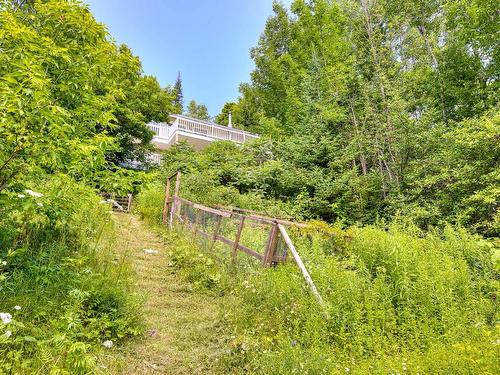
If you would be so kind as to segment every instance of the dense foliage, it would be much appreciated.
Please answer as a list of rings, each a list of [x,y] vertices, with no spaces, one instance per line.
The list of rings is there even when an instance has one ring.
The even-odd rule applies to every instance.
[[[186,114],[187,116],[202,120],[209,121],[211,120],[207,107],[203,104],[198,104],[195,100],[191,100],[188,104]]]
[[[241,85],[241,97],[237,103],[228,103],[217,118],[224,121],[230,108],[236,125],[274,137],[272,166],[280,162],[280,173],[286,174],[290,186],[302,186],[284,193],[286,199],[309,200],[307,215],[331,220],[338,218],[353,222],[370,223],[381,217],[390,218],[400,211],[413,216],[424,227],[452,221],[491,236],[499,234],[498,203],[499,199],[499,107],[500,37],[498,3],[492,0],[471,1],[453,0],[422,1],[348,0],[295,0],[290,11],[278,2],[274,2],[274,14],[268,21],[258,44],[251,53],[255,66],[250,83]]]
[[[76,0],[0,0],[0,373],[95,373],[97,349],[140,332],[136,301],[131,295],[126,259],[116,260],[105,233],[112,233],[109,210],[95,192],[136,193],[147,183],[139,198],[139,210],[146,219],[156,223],[162,216],[164,175],[183,170],[182,196],[210,205],[233,205],[297,219],[323,219],[337,224],[334,228],[320,221],[292,234],[326,302],[326,315],[311,297],[293,264],[273,269],[254,268],[242,257],[239,273],[226,269],[227,249],[222,245],[205,254],[181,232],[166,236],[173,249],[170,266],[198,287],[221,296],[221,329],[230,351],[220,354],[219,369],[234,373],[344,373],[353,370],[363,373],[498,373],[498,289],[500,254],[491,238],[499,235],[500,115],[498,104],[499,45],[498,10],[494,0],[359,0],[294,0],[290,12],[278,2],[252,55],[256,65],[250,83],[241,85],[240,100],[226,104],[216,121],[226,124],[231,111],[235,125],[263,134],[261,138],[242,146],[220,141],[199,153],[182,143],[165,152],[163,168],[152,172],[137,172],[122,168],[151,150],[147,121],[166,121],[169,113],[184,112],[181,74],[173,87],[162,88],[154,77],[142,75],[141,63],[125,45],[117,46],[85,5]],[[193,101],[187,105],[188,114],[209,119],[206,107]],[[266,239],[255,227],[244,239]]]
[[[166,120],[171,103],[171,93],[161,88],[155,78],[143,76],[139,61],[126,46],[116,46],[110,39],[104,26],[96,22],[87,7],[76,1],[2,1],[0,6],[0,373],[95,373],[96,355],[106,342],[117,342],[140,331],[137,304],[129,289],[129,273],[126,261],[117,262],[111,247],[113,230],[108,207],[95,193],[100,190],[122,194],[136,191],[138,184],[151,178],[144,173],[120,169],[118,165],[130,159],[141,159],[150,148],[151,133],[145,125],[148,120]]]
[[[150,147],[152,133],[145,125],[149,120],[166,121],[171,105],[171,93],[160,87],[155,78],[142,75],[140,62],[126,46],[117,46],[111,42],[104,26],[96,22],[87,8],[73,1],[62,1],[26,2],[23,7],[5,0],[0,3],[0,140],[0,192],[18,177],[31,172],[32,167],[39,167],[48,173],[62,172],[87,183],[95,180],[95,173],[131,159],[142,159]]]

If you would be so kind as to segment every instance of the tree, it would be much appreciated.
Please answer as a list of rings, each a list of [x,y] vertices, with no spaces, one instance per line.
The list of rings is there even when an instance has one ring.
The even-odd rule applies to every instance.
[[[470,139],[493,138],[476,124],[495,124],[498,120],[495,115],[491,121],[483,118],[498,109],[498,26],[498,14],[495,1],[425,0],[370,0],[316,1],[294,0],[289,11],[276,1],[273,5],[274,13],[268,20],[257,45],[251,51],[255,66],[250,83],[240,85],[241,96],[235,104],[228,104],[218,118],[225,121],[229,107],[238,126],[279,139],[275,154],[287,170],[296,171],[297,180],[288,181],[294,187],[298,180],[305,190],[281,189],[282,199],[305,199],[309,216],[317,215],[329,219],[341,218],[346,221],[372,222],[381,217],[389,218],[397,212],[424,206],[425,194],[416,194],[421,181],[440,181],[437,188],[429,191],[434,224],[444,219],[473,225],[484,233],[492,233],[492,201],[497,199],[491,183],[478,186],[481,174],[490,181],[494,162],[485,167],[476,158],[478,143],[468,148],[456,140],[459,134],[466,134]],[[482,200],[475,216],[461,203],[455,211],[452,202],[471,202],[472,196]],[[432,167],[436,163],[455,167],[461,176],[456,184],[450,181],[457,177],[456,173]],[[449,159],[450,155],[466,161],[465,165]],[[476,162],[478,174],[466,172]],[[466,187],[458,194],[459,187]]]
[[[113,73],[110,69],[109,59],[115,52],[114,46],[108,41],[105,27],[96,22],[88,9],[72,2],[48,1],[34,3],[32,13],[28,18],[22,9],[0,10],[0,78],[0,152],[0,191],[31,170],[40,168],[48,172],[65,172],[81,178],[104,166],[104,153],[114,147],[114,140],[105,133],[111,129],[113,95],[109,96],[104,86]]]
[[[128,47],[121,45],[118,50],[116,58],[112,63],[115,75],[109,85],[116,93],[116,98],[113,110],[114,118],[111,122],[115,125],[109,132],[117,140],[119,147],[106,155],[108,160],[117,165],[130,160],[144,160],[145,154],[153,150],[150,144],[153,134],[146,125],[152,121],[167,122],[169,113],[173,112],[172,95],[167,89],[163,89],[153,76],[142,76],[142,69],[139,59],[133,55]]]
[[[174,97],[173,100],[174,113],[183,113],[184,109],[183,99],[183,95],[182,82],[180,73],[179,71],[177,77],[173,90]]]
[[[88,8],[71,1],[28,2],[30,9],[24,7],[8,7],[0,10],[0,92],[0,191],[24,174],[29,174],[31,170],[41,169],[48,173],[64,172],[80,180],[92,180],[97,172],[129,159],[141,159],[149,149],[152,133],[145,124],[150,121],[166,121],[172,108],[171,104],[172,96],[169,90],[162,89],[154,78],[142,76],[141,63],[125,45],[117,46],[109,40],[106,29],[94,19]]]
[[[191,100],[188,104],[186,115],[197,119],[208,121],[212,120],[211,119],[210,115],[209,115],[207,107],[203,104],[197,104],[195,100]]]

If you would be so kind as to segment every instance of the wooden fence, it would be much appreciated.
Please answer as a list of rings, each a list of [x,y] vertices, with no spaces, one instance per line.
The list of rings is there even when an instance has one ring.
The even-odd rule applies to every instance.
[[[162,216],[163,224],[173,228],[174,220],[190,229],[194,236],[199,235],[213,242],[219,241],[231,247],[231,264],[235,266],[238,250],[256,259],[264,266],[276,265],[288,261],[288,253],[292,254],[293,259],[301,271],[306,282],[320,304],[325,305],[312,279],[286,230],[286,226],[296,226],[300,227],[305,225],[287,220],[268,217],[252,211],[234,208],[233,209],[213,208],[192,202],[180,196],[181,171],[167,178],[165,188],[165,197]],[[253,235],[257,232],[266,233],[264,242],[260,247],[253,241],[253,247],[243,243],[243,233],[249,226],[253,231]],[[228,233],[234,234],[233,238],[228,238]],[[175,180],[175,185],[172,196],[171,191]],[[227,230],[229,226],[233,227],[233,231]],[[252,235],[252,239],[256,236]]]

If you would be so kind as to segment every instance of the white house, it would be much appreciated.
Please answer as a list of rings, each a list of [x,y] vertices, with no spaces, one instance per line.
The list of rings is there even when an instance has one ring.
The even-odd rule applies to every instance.
[[[149,128],[155,132],[152,142],[159,150],[164,150],[179,142],[184,140],[196,150],[200,150],[204,148],[214,141],[221,140],[226,140],[241,144],[252,139],[258,138],[259,136],[243,130],[233,128],[231,122],[231,116],[227,127],[214,123],[196,119],[177,114],[173,114],[168,117],[170,117],[170,123],[158,123],[152,122],[148,124]],[[150,154],[151,159],[158,163],[161,161],[161,153]]]

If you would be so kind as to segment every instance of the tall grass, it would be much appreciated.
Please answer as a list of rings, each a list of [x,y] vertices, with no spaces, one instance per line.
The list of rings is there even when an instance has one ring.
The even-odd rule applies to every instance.
[[[99,198],[89,189],[73,182],[61,175],[34,181],[32,190],[42,193],[44,197],[33,197],[23,191],[11,195],[8,201],[5,196],[0,221],[0,259],[6,263],[0,270],[0,312],[12,314],[13,321],[4,325],[0,322],[0,373],[92,373],[96,364],[96,353],[103,348],[102,343],[107,340],[119,342],[122,338],[139,333],[136,298],[131,297],[129,285],[130,273],[126,262],[117,259],[112,248],[113,240],[113,227],[107,205],[101,204]],[[12,333],[9,338],[5,335],[7,331]],[[19,306],[21,310],[15,310],[13,306]]]
[[[500,372],[499,354],[500,342],[498,296],[500,276],[492,263],[493,244],[460,229],[449,227],[440,232],[423,233],[410,225],[398,225],[339,228],[313,222],[307,229],[289,231],[327,305],[328,319],[310,293],[294,263],[273,268],[252,266],[245,254],[241,254],[239,268],[230,269],[228,249],[223,245],[209,246],[202,240],[193,240],[192,233],[175,231],[164,234],[172,247],[172,267],[199,288],[221,296],[220,320],[228,350],[219,360],[220,372],[268,374],[364,373],[386,374],[390,373],[495,374]],[[142,198],[151,204],[146,190]]]

